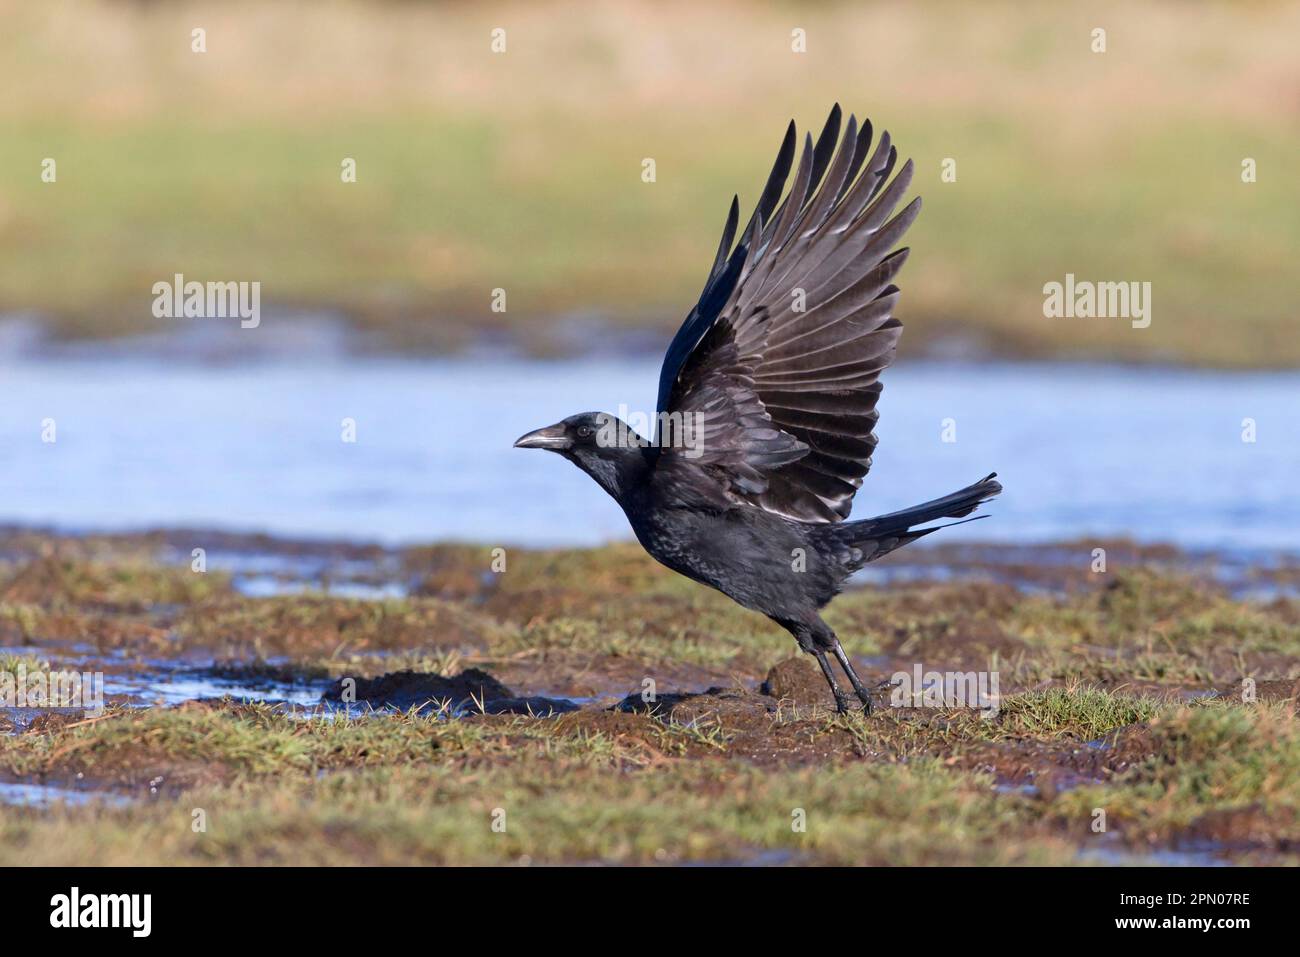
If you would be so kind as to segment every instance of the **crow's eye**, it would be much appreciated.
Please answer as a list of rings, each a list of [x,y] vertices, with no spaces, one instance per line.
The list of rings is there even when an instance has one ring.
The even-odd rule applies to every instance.
[[[589,438],[593,433],[593,429],[588,426],[580,426],[577,430],[577,435],[581,438]]]

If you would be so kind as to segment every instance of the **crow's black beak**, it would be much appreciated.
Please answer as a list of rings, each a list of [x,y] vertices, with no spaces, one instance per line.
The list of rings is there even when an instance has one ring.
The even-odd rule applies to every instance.
[[[536,448],[554,450],[561,450],[570,448],[573,444],[567,435],[565,425],[561,423],[530,432],[522,436],[514,443],[514,447],[521,448]]]

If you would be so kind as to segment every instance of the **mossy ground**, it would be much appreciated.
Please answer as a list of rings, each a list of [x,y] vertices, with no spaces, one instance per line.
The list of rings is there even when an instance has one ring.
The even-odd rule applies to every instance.
[[[215,675],[303,683],[413,671],[435,678],[480,669],[518,695],[574,698],[581,707],[565,714],[487,713],[473,706],[335,713],[224,698],[164,707],[120,697],[98,718],[49,714],[0,736],[0,780],[46,783],[130,797],[127,803],[0,808],[0,861],[7,863],[401,863],[746,861],[768,863],[1086,863],[1170,852],[1242,862],[1300,861],[1300,606],[1292,599],[1238,602],[1196,576],[1136,562],[1031,591],[1007,582],[954,581],[853,589],[831,605],[831,623],[874,682],[921,663],[926,670],[997,670],[1002,688],[996,717],[961,707],[880,707],[872,717],[834,715],[810,665],[790,660],[790,637],[729,601],[656,566],[633,546],[554,552],[510,551],[504,572],[493,573],[489,548],[446,546],[368,555],[410,590],[409,597],[365,602],[320,591],[260,598],[240,594],[238,572],[196,572],[157,536],[70,539],[15,532],[0,540],[0,668],[81,662],[128,672],[179,662]],[[639,695],[650,680],[658,693],[653,707],[623,695]],[[355,570],[367,553],[337,545]]]

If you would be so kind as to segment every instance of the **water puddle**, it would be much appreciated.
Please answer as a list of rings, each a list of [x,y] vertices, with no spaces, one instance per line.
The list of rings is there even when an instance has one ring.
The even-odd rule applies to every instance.
[[[71,806],[82,806],[97,804],[112,807],[127,806],[132,800],[126,796],[103,791],[81,790],[45,784],[13,782],[0,782],[0,805],[44,809],[60,805]]]
[[[86,648],[70,647],[59,650],[22,646],[0,648],[0,658],[20,656],[29,660],[26,667],[42,670],[102,674],[104,703],[134,707],[173,706],[196,700],[230,698],[243,702],[282,704],[288,707],[311,707],[319,705],[329,681],[285,680],[257,674],[256,668],[213,661],[207,664],[159,659],[132,659],[121,653],[98,656]],[[83,715],[84,709],[37,707],[2,707],[0,713],[10,734],[24,732],[38,716],[56,713]],[[271,667],[276,663],[262,663],[262,667]]]
[[[409,587],[404,580],[399,555],[391,551],[384,551],[366,559],[342,558],[332,554],[276,553],[241,550],[214,550],[209,553],[208,569],[230,574],[233,588],[242,595],[255,598],[319,593],[336,597],[369,600],[404,598],[409,595]],[[189,557],[172,548],[163,551],[158,558],[164,562],[188,562]]]
[[[686,860],[679,862],[681,866],[690,867],[776,867],[793,866],[800,863],[801,857],[795,850],[777,848],[758,850],[749,856],[723,859],[703,860]],[[669,856],[656,854],[656,860],[667,861]]]
[[[344,695],[341,680],[285,678],[291,663],[272,659],[252,665],[214,661],[204,664],[158,659],[132,660],[121,654],[99,655],[34,648],[30,657],[51,670],[103,673],[104,703],[137,708],[172,707],[196,701],[225,699],[269,705],[290,718],[333,720],[343,715],[351,719],[398,714],[414,710],[423,715],[454,718],[485,714],[520,714],[541,717],[554,716],[615,699],[616,695],[581,697],[518,694],[472,667],[451,679],[438,674],[403,671],[357,680],[355,697]],[[83,716],[82,710],[23,707],[0,708],[0,723],[10,735],[24,733],[39,716],[57,712]],[[26,649],[0,648],[1,657]]]
[[[1034,797],[1040,796],[1040,790],[1036,785],[1028,783],[1021,783],[1017,784],[1007,783],[998,783],[993,786],[993,790],[997,793],[1002,794],[1013,794]]]
[[[248,597],[258,598],[317,593],[343,598],[374,601],[405,598],[409,592],[405,585],[396,582],[378,583],[347,581],[324,584],[319,582],[287,580],[281,577],[270,575],[237,575],[232,578],[232,587],[238,592]]]
[[[1230,863],[1219,857],[1212,851],[1185,851],[1165,849],[1135,850],[1116,848],[1082,848],[1077,855],[1077,860],[1081,863],[1115,866],[1166,866],[1189,867],[1230,867]]]
[[[236,700],[309,706],[319,703],[325,683],[290,683],[270,680],[251,683],[215,676],[210,669],[179,668],[159,663],[157,669],[136,674],[106,675],[104,686],[106,695],[121,695],[140,700],[142,704],[174,705],[196,700],[230,697]]]

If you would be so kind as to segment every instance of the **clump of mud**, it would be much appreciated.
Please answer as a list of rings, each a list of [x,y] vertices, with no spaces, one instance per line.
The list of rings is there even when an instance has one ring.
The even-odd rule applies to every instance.
[[[760,688],[763,694],[779,700],[787,700],[797,705],[810,705],[818,704],[833,708],[835,703],[825,679],[807,657],[792,657],[779,662],[770,669]]]
[[[1269,703],[1286,703],[1294,713],[1300,714],[1300,678],[1288,679],[1260,680],[1253,685],[1257,701]],[[1214,697],[1237,701],[1242,700],[1244,688],[1240,684],[1226,686],[1213,692]]]
[[[477,668],[470,668],[450,677],[432,673],[405,671],[391,673],[375,678],[339,678],[322,696],[323,701],[354,703],[379,708],[394,708],[400,710],[447,709],[454,713],[477,713],[498,714],[511,713],[541,715],[558,714],[576,710],[578,706],[567,699],[518,696],[493,676]]]
[[[712,687],[702,693],[670,693],[657,695],[654,699],[647,700],[640,694],[629,695],[617,704],[614,710],[626,713],[641,714],[661,719],[671,724],[690,725],[711,721],[745,725],[760,717],[766,722],[767,716],[776,710],[776,702],[769,697],[743,688]]]
[[[792,657],[781,661],[770,669],[756,691],[743,687],[711,687],[700,693],[667,693],[648,700],[641,694],[630,694],[615,705],[614,710],[626,713],[644,714],[673,723],[688,724],[709,720],[734,720],[744,725],[791,707],[800,712],[832,713],[837,706],[824,677],[807,657]]]

